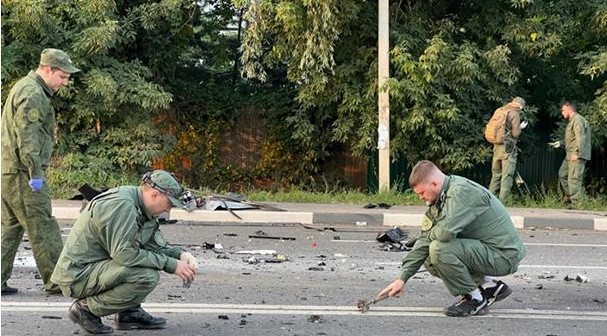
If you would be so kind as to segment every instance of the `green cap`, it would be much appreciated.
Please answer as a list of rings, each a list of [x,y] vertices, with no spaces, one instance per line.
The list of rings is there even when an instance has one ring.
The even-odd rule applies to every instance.
[[[67,53],[59,49],[47,48],[42,51],[40,58],[40,65],[48,66],[58,68],[63,71],[70,74],[82,71],[75,67]]]
[[[143,176],[143,181],[151,185],[152,187],[168,196],[171,202],[174,207],[184,207],[185,205],[182,200],[183,189],[176,179],[174,175],[166,171],[162,170],[155,170],[155,171],[147,173]]]

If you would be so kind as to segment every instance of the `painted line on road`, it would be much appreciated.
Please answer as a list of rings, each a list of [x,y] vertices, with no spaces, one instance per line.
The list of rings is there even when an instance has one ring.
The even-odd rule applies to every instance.
[[[246,313],[273,315],[310,315],[314,314],[331,315],[393,316],[444,317],[443,308],[431,307],[380,307],[376,306],[370,311],[363,315],[354,306],[314,306],[292,305],[263,305],[241,304],[211,304],[177,303],[144,303],[144,308],[150,312],[165,313],[224,314],[235,313],[233,314]],[[484,317],[497,318],[528,319],[571,320],[582,320],[607,321],[607,312],[588,311],[517,309],[495,309]],[[1,305],[2,311],[23,312],[65,312],[72,302],[9,302],[3,301]]]
[[[519,265],[518,268],[548,268],[571,269],[584,269],[589,270],[587,269],[598,270],[607,270],[607,266],[582,266],[578,265],[574,266],[560,265]],[[402,262],[378,262],[374,265],[391,266],[398,266],[402,265]]]
[[[578,244],[558,243],[526,243],[523,245],[530,246],[553,246],[572,247],[607,247],[607,244]]]

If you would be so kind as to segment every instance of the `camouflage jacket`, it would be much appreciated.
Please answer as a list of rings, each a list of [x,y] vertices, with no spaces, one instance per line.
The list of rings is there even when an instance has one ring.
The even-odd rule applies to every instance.
[[[2,173],[14,173],[18,171],[28,171],[30,178],[43,177],[45,168],[49,165],[54,145],[55,112],[51,104],[52,90],[33,70],[28,75],[17,82],[11,90],[5,103],[2,115],[2,134],[1,138],[2,150]]]
[[[157,218],[151,215],[144,206],[140,188],[135,186],[124,186],[111,189],[95,197],[83,210],[76,221],[68,237],[51,278],[53,282],[63,286],[68,286],[88,276],[93,270],[93,264],[111,259],[115,264],[127,267],[145,267],[174,273],[182,251],[180,247],[168,247],[164,238],[159,229]]]
[[[400,278],[405,282],[417,272],[429,256],[430,243],[435,240],[446,242],[461,238],[479,240],[495,251],[511,261],[515,270],[525,253],[524,246],[507,211],[499,200],[485,188],[474,182],[459,176],[446,176],[440,195],[434,204],[429,207],[422,220],[421,231],[413,248],[403,259],[402,270]]]
[[[566,128],[564,145],[566,150],[566,158],[569,160],[573,154],[577,154],[579,158],[590,161],[591,157],[591,131],[587,120],[582,116],[576,113],[575,115],[571,117]]]

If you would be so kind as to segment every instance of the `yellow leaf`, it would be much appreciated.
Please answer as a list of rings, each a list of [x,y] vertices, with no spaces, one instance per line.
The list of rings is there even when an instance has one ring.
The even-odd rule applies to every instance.
[[[531,33],[530,36],[531,40],[534,42],[536,41],[537,37],[538,34],[534,32],[535,33]]]

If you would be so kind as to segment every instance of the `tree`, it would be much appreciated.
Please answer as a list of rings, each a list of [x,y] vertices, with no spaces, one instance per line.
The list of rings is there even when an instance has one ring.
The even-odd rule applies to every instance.
[[[448,171],[460,171],[490,159],[490,148],[482,138],[482,129],[493,110],[516,95],[527,98],[528,107],[524,112],[525,119],[551,127],[558,121],[558,103],[572,95],[578,97],[589,116],[598,139],[594,144],[600,147],[605,141],[600,125],[604,125],[604,115],[597,112],[604,103],[604,89],[584,74],[604,75],[604,48],[592,45],[605,45],[605,5],[603,1],[585,1],[562,0],[547,2],[536,2],[529,0],[452,1],[444,0],[420,1],[391,1],[391,79],[388,84],[391,96],[391,153],[393,158],[404,157],[410,164],[422,158],[432,159]],[[377,1],[240,0],[234,3],[245,8],[247,28],[243,43],[243,75],[265,81],[267,70],[279,66],[287,68],[287,78],[297,87],[299,110],[288,120],[294,129],[293,137],[310,144],[321,138],[323,144],[316,143],[317,148],[327,148],[335,142],[346,144],[359,155],[366,156],[374,151],[377,125],[376,98],[376,43]],[[594,31],[581,33],[589,26],[596,27]],[[599,98],[593,100],[595,91]]]
[[[57,158],[63,159],[59,172],[75,171],[70,164],[76,164],[79,171],[87,169],[102,182],[104,177],[125,172],[131,176],[149,168],[154,160],[167,153],[175,142],[174,137],[163,135],[154,121],[170,111],[173,95],[165,89],[166,83],[172,79],[180,58],[188,47],[188,39],[192,32],[191,22],[199,7],[187,0],[164,0],[152,2],[135,0],[125,1],[92,0],[86,1],[70,1],[6,0],[2,7],[2,79],[3,101],[11,85],[29,69],[35,68],[41,50],[46,47],[60,48],[68,52],[77,66],[82,69],[82,74],[75,77],[73,84],[58,93],[60,101],[55,103],[59,134],[59,144],[56,149]]]

